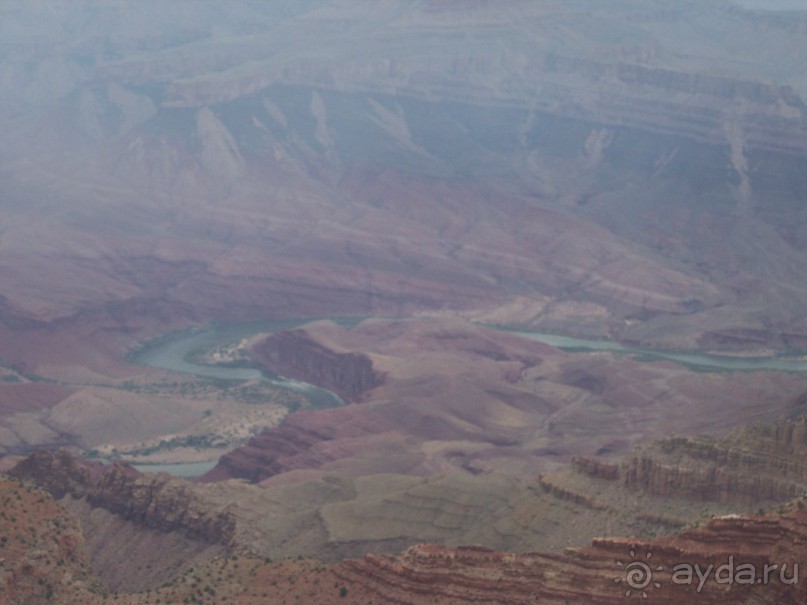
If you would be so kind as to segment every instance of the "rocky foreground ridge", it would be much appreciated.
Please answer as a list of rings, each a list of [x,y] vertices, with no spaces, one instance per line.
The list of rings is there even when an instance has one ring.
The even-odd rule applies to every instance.
[[[631,457],[625,470],[624,479],[628,487],[663,496],[673,495],[713,500],[740,499],[750,502],[765,500],[785,500],[804,494],[807,467],[805,456],[807,449],[807,426],[802,418],[796,422],[782,421],[774,426],[758,426],[742,429],[725,438],[717,440],[674,438],[662,440],[647,450],[640,450]],[[748,443],[765,444],[759,449],[749,448]]]
[[[807,443],[807,418],[743,428],[721,438],[669,438],[638,449],[622,461],[581,457],[563,470],[543,474],[530,484],[492,476],[416,478],[389,475],[352,481],[332,475],[286,485],[269,483],[262,487],[232,482],[200,484],[161,475],[140,474],[119,463],[105,466],[76,459],[66,452],[38,453],[19,463],[11,474],[42,486],[85,525],[87,547],[93,569],[105,583],[132,594],[185,575],[180,555],[168,555],[180,541],[197,569],[212,569],[209,557],[235,552],[249,556],[328,558],[331,562],[300,568],[321,575],[321,583],[345,588],[350,602],[413,603],[528,603],[538,595],[547,603],[578,602],[615,603],[624,598],[626,565],[650,554],[660,587],[644,586],[664,603],[697,603],[799,603],[802,588],[774,579],[766,586],[707,584],[697,594],[691,584],[676,584],[670,570],[680,563],[723,565],[733,554],[736,564],[771,565],[779,561],[790,564],[785,580],[792,578],[793,564],[802,560],[807,519],[804,512],[807,477],[802,455]],[[172,572],[153,584],[123,584],[98,556],[130,545],[138,532],[153,532],[162,537],[149,565],[160,566],[161,557],[170,559]],[[326,603],[328,592],[317,593],[313,583],[291,584],[286,576],[306,576],[300,569],[281,572],[257,558],[238,589],[257,597],[244,603],[274,603],[274,596],[314,590],[310,603]],[[188,540],[221,545],[201,560]],[[124,534],[116,524],[99,525],[95,520],[101,512],[129,523]],[[126,603],[157,603],[159,592],[131,595]],[[437,539],[453,546],[413,546],[399,555],[385,554]],[[283,585],[264,599],[261,581]],[[183,580],[170,588],[178,594],[195,583]],[[483,547],[459,548],[459,544],[487,544]],[[136,572],[146,578],[155,574],[147,569]],[[750,517],[762,507],[772,512]]]
[[[11,476],[35,483],[45,489],[57,500],[69,496],[75,499],[85,499],[92,506],[101,508],[144,527],[166,532],[178,531],[193,537],[213,543],[229,544],[234,535],[234,519],[225,512],[214,511],[204,501],[202,494],[189,483],[166,474],[142,474],[127,464],[113,463],[106,465],[86,461],[62,450],[52,453],[42,451],[34,453],[8,472]]]
[[[0,575],[4,605],[30,605],[72,603],[131,605],[198,602],[276,605],[301,600],[311,605],[369,603],[407,605],[443,604],[526,605],[530,603],[614,605],[625,602],[626,596],[664,605],[696,604],[795,605],[807,598],[801,570],[807,561],[807,517],[802,500],[793,501],[779,513],[765,516],[724,515],[682,533],[651,540],[628,538],[596,538],[587,546],[556,554],[536,552],[516,554],[475,546],[451,548],[430,544],[414,545],[398,555],[374,555],[327,565],[312,561],[286,561],[275,563],[251,557],[215,557],[152,591],[106,593],[86,570],[86,559],[77,523],[45,493],[15,481],[0,481],[0,495],[5,505],[4,512],[31,526],[30,536],[0,536]]]
[[[0,605],[56,605],[93,601],[89,590],[97,587],[86,558],[84,537],[80,525],[74,517],[54,502],[47,492],[27,483],[0,475]]]
[[[807,512],[799,511],[770,518],[734,516],[717,518],[701,527],[673,536],[650,541],[621,538],[595,539],[590,547],[570,550],[562,555],[502,553],[482,548],[448,548],[430,545],[414,546],[399,556],[369,556],[362,560],[345,562],[334,571],[348,586],[361,585],[375,593],[382,603],[409,604],[435,602],[448,604],[481,603],[516,605],[532,603],[614,605],[625,602],[625,596],[652,598],[651,603],[678,605],[685,603],[777,603],[781,605],[803,603],[807,595],[807,589],[800,574],[807,559]],[[703,583],[688,571],[697,569],[710,572]],[[641,570],[638,576],[631,576],[631,570]],[[764,577],[766,566],[771,571]]]

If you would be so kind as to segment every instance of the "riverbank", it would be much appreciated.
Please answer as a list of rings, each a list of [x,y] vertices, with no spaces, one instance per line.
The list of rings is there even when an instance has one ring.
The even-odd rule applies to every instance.
[[[160,369],[167,372],[163,380],[170,388],[191,396],[200,389],[183,386],[187,383],[207,385],[204,395],[206,400],[217,398],[235,399],[238,403],[211,404],[195,427],[182,434],[166,434],[154,439],[130,444],[112,444],[95,448],[90,452],[90,456],[124,461],[143,471],[152,472],[164,471],[181,476],[191,477],[202,474],[214,466],[223,453],[245,442],[257,432],[279,425],[290,412],[306,408],[318,410],[344,405],[344,401],[337,395],[318,386],[268,373],[250,362],[244,351],[245,343],[254,335],[293,329],[312,320],[301,319],[197,326],[160,336],[133,349],[127,357],[128,363]],[[123,388],[159,395],[163,389],[160,384],[126,384]],[[169,380],[169,376],[176,376],[176,382]],[[218,393],[212,396],[210,388]]]
[[[130,361],[199,379],[212,380],[220,385],[243,388],[247,385],[260,388],[274,389],[298,396],[304,395],[311,409],[324,409],[345,404],[336,395],[317,386],[268,374],[253,366],[244,353],[244,344],[259,334],[293,329],[311,320],[290,320],[279,322],[254,322],[242,324],[221,324],[195,328],[161,337],[141,347],[130,357]],[[506,326],[485,326],[550,345],[571,352],[630,356],[638,361],[671,361],[700,372],[759,371],[804,372],[807,368],[807,359],[781,356],[772,350],[757,356],[758,350],[729,355],[702,351],[689,352],[660,350],[626,345],[614,341],[579,338],[566,335],[525,330]],[[197,451],[184,441],[170,442],[144,456],[137,450],[115,452],[117,456],[147,471],[163,470],[188,477],[205,466],[214,464],[221,454],[251,436],[248,431],[230,444],[216,443],[216,447]],[[237,426],[249,430],[250,421]],[[259,397],[253,402],[262,409]],[[237,417],[241,421],[247,417]]]

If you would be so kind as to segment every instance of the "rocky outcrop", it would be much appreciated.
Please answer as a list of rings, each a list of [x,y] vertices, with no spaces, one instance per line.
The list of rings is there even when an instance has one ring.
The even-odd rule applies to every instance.
[[[34,483],[47,490],[57,500],[68,495],[76,499],[84,499],[93,506],[102,508],[138,525],[164,532],[179,532],[192,538],[225,545],[231,544],[235,533],[235,519],[226,511],[217,510],[200,495],[189,482],[164,474],[141,474],[126,464],[116,463],[103,465],[76,458],[64,450],[51,454],[40,450],[22,461],[8,474]]]
[[[804,456],[807,451],[807,420],[803,417],[797,420],[782,420],[774,426],[758,426],[741,429],[725,438],[716,440],[708,439],[672,438],[663,440],[647,451],[638,451],[627,463],[624,476],[625,483],[629,488],[642,489],[658,495],[673,494],[718,501],[734,500],[759,501],[788,499],[804,493],[807,488],[807,467]]]
[[[563,486],[556,483],[551,475],[541,475],[539,478],[539,483],[543,489],[551,494],[557,499],[570,502],[589,508],[593,509],[602,507],[596,503],[594,499],[588,495],[568,489]]]
[[[78,458],[63,450],[53,453],[41,450],[32,454],[18,463],[9,473],[11,476],[30,481],[38,485],[49,492],[53,498],[58,500],[69,494],[77,498],[84,498],[91,492],[94,485],[104,471],[103,465]],[[135,470],[127,467],[130,473],[137,474]]]
[[[87,499],[92,505],[99,506],[135,523],[165,532],[178,531],[195,538],[226,545],[232,541],[235,533],[235,519],[225,511],[215,510],[196,492],[191,484],[164,474],[131,476],[122,466],[114,465],[100,480]]]
[[[579,471],[591,477],[601,479],[612,480],[617,480],[620,475],[620,468],[618,464],[606,462],[595,458],[582,456],[572,458],[572,465]]]
[[[318,342],[303,329],[272,334],[252,347],[252,357],[265,368],[277,374],[304,381],[331,390],[347,401],[359,401],[365,392],[383,383],[383,376],[374,370],[372,361],[367,355],[351,352],[338,352]]]
[[[220,480],[232,477],[246,479],[252,482],[256,482],[289,469],[288,458],[309,452],[314,445],[331,440],[333,436],[326,433],[307,429],[295,422],[284,425],[282,429],[267,431],[253,438],[244,446],[236,449],[222,456],[216,468],[205,476],[205,480]],[[318,460],[316,464],[321,464],[323,460]],[[313,456],[306,456],[311,461]]]
[[[798,482],[779,478],[773,475],[744,473],[731,467],[722,467],[707,463],[694,467],[688,467],[684,465],[666,465],[648,457],[637,456],[631,459],[625,478],[626,485],[632,489],[640,489],[655,495],[685,497],[721,501],[740,501],[753,502],[776,501],[794,497],[803,493],[807,487],[807,481]]]
[[[595,605],[614,605],[625,602],[626,596],[652,598],[653,603],[676,605],[692,602],[715,604],[758,603],[798,604],[807,597],[807,587],[797,582],[799,570],[794,567],[804,561],[807,535],[807,514],[800,512],[775,518],[735,516],[715,519],[703,527],[653,541],[619,538],[595,539],[590,547],[569,550],[564,555],[504,553],[477,547],[453,549],[434,545],[415,545],[399,556],[373,555],[357,561],[347,561],[334,569],[348,588],[358,586],[375,593],[382,602],[409,605],[436,602],[448,605],[467,603],[518,605],[538,602],[551,604],[584,603]],[[702,584],[695,572],[697,568],[705,577]]]
[[[361,447],[361,439],[366,439],[368,443],[376,441],[372,438],[391,429],[389,423],[369,417],[362,409],[349,407],[315,412],[299,412],[291,416],[279,427],[268,430],[252,438],[244,445],[235,449],[221,457],[218,466],[202,477],[202,481],[209,482],[234,478],[245,479],[254,483],[279,474],[297,469],[321,468]],[[356,443],[352,447],[342,444],[342,438]]]
[[[578,457],[573,460],[573,467],[582,474],[596,479],[619,480],[630,490],[640,490],[656,496],[748,504],[783,501],[807,493],[807,464],[804,457],[807,452],[807,418],[801,417],[795,420],[783,419],[774,425],[758,425],[742,428],[723,438],[700,438],[669,437],[649,445],[639,447],[620,464],[589,457]],[[544,481],[552,484],[551,477]]]

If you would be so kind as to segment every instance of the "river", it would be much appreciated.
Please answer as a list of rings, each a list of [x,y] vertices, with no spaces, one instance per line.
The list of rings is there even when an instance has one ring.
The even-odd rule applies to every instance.
[[[303,394],[309,401],[312,409],[320,410],[345,405],[344,401],[335,393],[311,384],[286,378],[254,367],[239,367],[224,365],[210,365],[194,362],[198,354],[235,343],[260,333],[268,333],[291,329],[314,320],[262,321],[246,323],[218,324],[167,334],[146,344],[129,355],[128,360],[132,363],[154,367],[174,372],[221,380],[244,381],[266,381],[280,388],[288,389]],[[216,460],[190,463],[132,465],[142,472],[167,472],[176,476],[191,477],[202,475],[217,464]],[[340,318],[332,320],[344,325],[354,325],[358,320]]]
[[[251,367],[234,367],[222,365],[205,365],[192,361],[196,354],[231,344],[260,333],[292,329],[313,320],[287,320],[214,325],[166,335],[149,343],[129,356],[131,362],[176,372],[217,379],[238,381],[265,380],[279,387],[293,390],[305,394],[314,409],[323,409],[344,405],[344,401],[332,392],[307,383],[288,379]],[[701,371],[779,371],[798,372],[807,371],[807,360],[779,355],[768,357],[739,357],[696,352],[678,352],[628,346],[613,341],[585,339],[563,335],[506,328],[498,328],[513,334],[570,351],[607,352],[632,356],[640,360],[670,360]],[[217,462],[211,461],[202,463],[138,465],[139,470],[151,472],[165,471],[180,476],[197,476],[211,469]],[[355,325],[359,319],[333,319],[343,325]]]
[[[291,329],[314,320],[284,320],[229,324],[220,324],[169,334],[153,341],[130,356],[131,362],[187,374],[226,380],[266,380],[278,386],[306,393],[312,400],[312,407],[326,408],[345,404],[338,396],[328,391],[309,384],[284,378],[255,368],[220,365],[205,365],[193,361],[191,357],[198,352],[211,350],[263,332],[267,333]],[[787,355],[763,356],[734,356],[700,352],[682,352],[631,346],[608,340],[587,339],[558,334],[509,328],[498,328],[504,331],[566,350],[615,353],[633,355],[645,360],[664,359],[705,370],[728,371],[807,371],[807,359]],[[360,319],[332,319],[343,325],[355,325]]]
[[[130,362],[180,373],[223,380],[244,381],[263,380],[279,387],[299,392],[306,396],[314,409],[324,409],[344,405],[344,401],[335,393],[304,382],[288,379],[254,367],[236,367],[225,365],[209,365],[196,362],[192,359],[197,353],[210,351],[218,347],[229,345],[259,334],[291,329],[314,320],[286,320],[228,324],[215,324],[208,326],[166,335],[149,343],[129,356]],[[347,325],[358,321],[340,319],[335,321]]]
[[[799,372],[807,371],[807,360],[792,356],[780,355],[763,357],[719,355],[710,353],[669,351],[624,345],[614,341],[585,339],[556,334],[510,329],[506,329],[508,332],[566,350],[598,352],[603,351],[634,356],[641,360],[653,361],[660,360],[667,360],[676,362],[691,368],[703,371],[776,371]]]

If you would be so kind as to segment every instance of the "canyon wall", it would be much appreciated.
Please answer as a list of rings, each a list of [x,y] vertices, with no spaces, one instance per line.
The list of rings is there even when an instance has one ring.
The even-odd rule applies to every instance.
[[[499,6],[416,3],[395,0],[368,14],[360,1],[316,3],[288,11],[237,1],[227,17],[189,2],[130,7],[137,19],[113,4],[85,24],[95,35],[89,48],[66,33],[52,14],[21,2],[5,16],[11,31],[25,32],[28,21],[42,24],[27,43],[10,45],[8,83],[0,97],[3,172],[0,193],[9,230],[3,235],[0,354],[35,371],[50,355],[61,363],[104,364],[141,335],[192,322],[329,315],[406,315],[427,309],[480,310],[507,304],[518,294],[542,310],[518,319],[520,323],[678,347],[801,346],[807,339],[800,294],[807,275],[802,209],[807,184],[802,167],[807,153],[803,75],[805,18],[796,12],[785,20],[719,3],[671,9],[665,1],[577,8],[513,0]],[[98,356],[64,337],[73,331],[96,340],[112,340]],[[68,206],[73,210],[69,224],[38,220]],[[567,305],[584,305],[590,312],[567,315]],[[54,253],[27,244],[51,240]]]
[[[100,507],[138,525],[163,532],[176,532],[210,543],[229,544],[234,537],[235,521],[226,511],[217,510],[204,500],[189,483],[166,474],[141,474],[128,465],[117,463],[103,465],[78,458],[63,450],[52,453],[39,451],[26,458],[9,471],[10,475],[36,484],[45,489],[57,500],[69,496],[75,499],[84,499],[93,507]]]
[[[573,460],[574,469],[592,478],[619,482],[629,490],[645,492],[657,496],[710,501],[743,503],[748,505],[787,500],[804,495],[807,489],[807,464],[804,459],[807,448],[807,420],[801,417],[793,420],[783,419],[774,425],[756,425],[739,429],[722,438],[707,438],[669,437],[638,448],[620,464],[581,456]],[[546,483],[556,490],[561,489],[547,479]]]
[[[367,355],[353,352],[339,352],[331,349],[318,342],[302,329],[271,334],[251,348],[251,357],[263,367],[274,373],[307,382],[332,391],[348,402],[360,401],[365,392],[383,384],[383,375],[374,369],[372,361]]]

